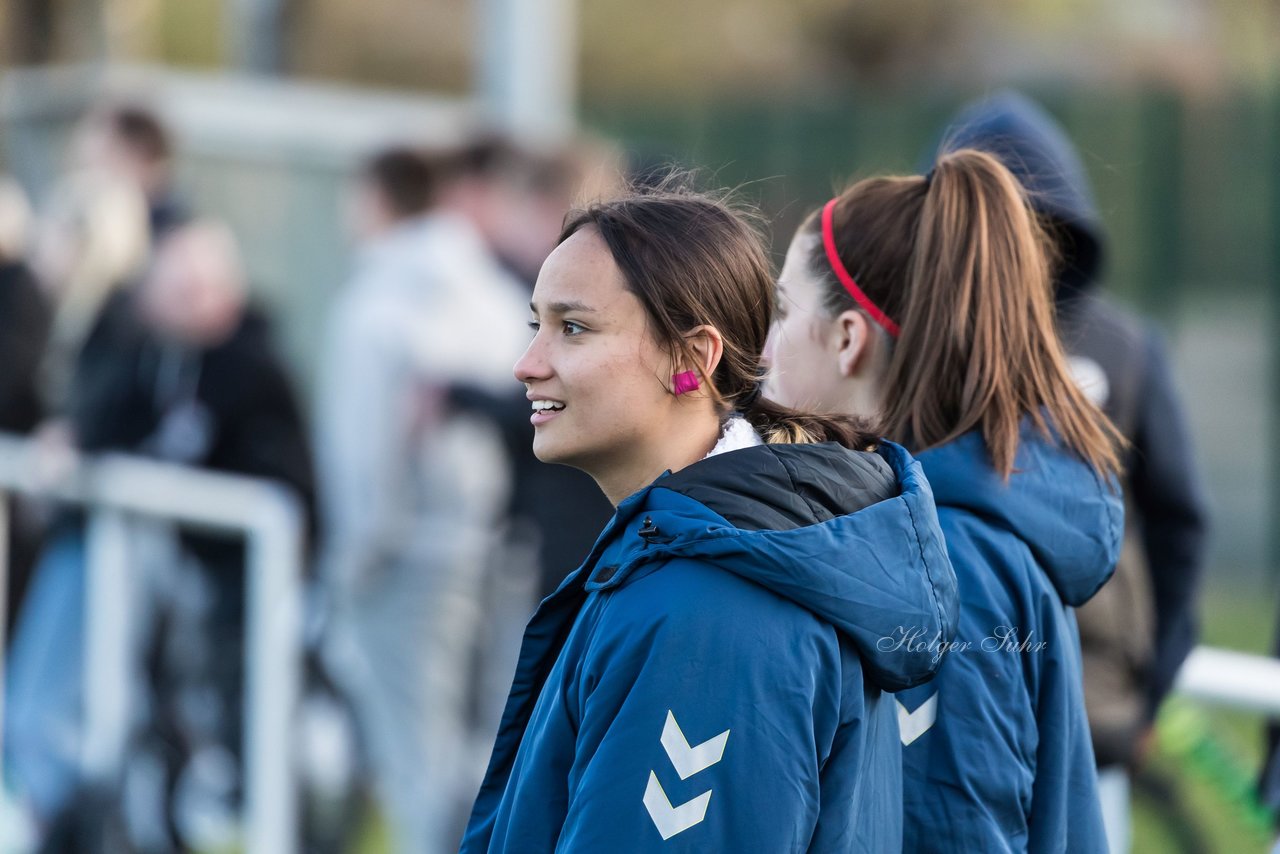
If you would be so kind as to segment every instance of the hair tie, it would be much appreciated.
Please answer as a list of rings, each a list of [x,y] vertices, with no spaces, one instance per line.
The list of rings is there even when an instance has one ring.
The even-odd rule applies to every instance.
[[[740,395],[737,401],[737,409],[744,411],[752,406],[761,397],[763,390],[764,379],[767,374],[767,369],[762,365],[758,365],[755,371],[755,380],[742,395]]]
[[[865,293],[857,284],[841,262],[836,247],[833,226],[834,209],[840,197],[838,197],[830,200],[824,207],[822,213],[822,235],[827,258],[830,265],[837,278],[856,303],[868,313],[874,321],[895,338],[900,334],[900,327],[884,313]]]

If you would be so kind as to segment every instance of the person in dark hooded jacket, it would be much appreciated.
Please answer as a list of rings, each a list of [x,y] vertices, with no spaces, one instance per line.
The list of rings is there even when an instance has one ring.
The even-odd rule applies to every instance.
[[[935,647],[949,653],[935,681],[896,692],[902,748],[905,852],[1100,852],[1106,849],[1081,684],[1078,637],[1070,606],[1082,605],[1109,578],[1118,553],[1123,520],[1114,429],[1075,385],[1053,325],[1048,265],[1036,221],[1016,180],[995,158],[975,150],[944,154],[927,176],[868,179],[843,192],[806,220],[792,242],[779,282],[779,313],[769,342],[770,390],[779,402],[831,412],[879,416],[887,436],[911,447],[932,485],[960,596],[959,626],[953,645],[908,622],[882,641],[884,649]]]
[[[953,634],[956,593],[929,487],[909,454],[891,443],[876,443],[853,418],[807,416],[761,397],[759,362],[769,327],[773,282],[764,247],[742,219],[721,203],[690,193],[652,192],[598,204],[569,218],[561,242],[543,266],[533,293],[534,339],[514,369],[531,402],[535,452],[541,460],[573,465],[592,475],[617,510],[585,560],[539,608],[527,629],[517,671],[486,778],[473,810],[462,851],[532,854],[555,851],[703,852],[816,851],[898,852],[902,844],[900,743],[890,692],[921,684],[933,677],[943,657],[931,648],[882,649],[879,641],[901,624],[917,625],[946,642]]]
[[[1112,854],[1128,849],[1128,769],[1141,763],[1157,711],[1197,638],[1196,601],[1204,566],[1207,526],[1206,503],[1186,414],[1175,385],[1171,362],[1159,332],[1149,323],[1113,303],[1097,290],[1106,240],[1081,161],[1065,132],[1042,107],[1019,93],[1005,92],[965,108],[946,132],[947,145],[980,148],[997,156],[1024,185],[1061,258],[1054,279],[1058,327],[1078,381],[1085,392],[1114,422],[1129,443],[1123,462],[1128,525],[1116,576],[1077,614],[1082,643],[1086,701]]]

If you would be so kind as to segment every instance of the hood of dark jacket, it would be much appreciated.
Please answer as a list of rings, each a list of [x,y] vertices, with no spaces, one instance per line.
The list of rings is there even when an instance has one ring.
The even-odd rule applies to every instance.
[[[955,508],[975,514],[993,526],[1009,531],[1027,545],[1065,604],[1076,607],[1087,601],[1111,576],[1120,551],[1123,528],[1123,507],[1117,483],[1098,475],[1084,460],[1049,441],[1028,425],[1023,427],[1013,473],[1006,482],[993,468],[981,434],[973,431],[943,446],[920,453],[918,459],[933,488],[939,511]]]
[[[994,154],[1015,175],[1027,190],[1034,208],[1051,223],[1063,261],[1056,285],[1061,296],[1091,288],[1100,274],[1104,251],[1104,232],[1083,164],[1064,129],[1043,107],[1020,93],[1007,91],[966,106],[949,125],[934,153],[972,147]]]
[[[955,578],[947,555],[930,488],[918,463],[902,448],[886,442],[874,453],[852,451],[833,443],[802,445],[762,445],[712,456],[675,473],[667,474],[623,502],[593,551],[594,570],[585,587],[588,591],[620,585],[647,562],[684,557],[705,561],[752,581],[814,613],[853,641],[863,660],[868,678],[884,690],[895,691],[928,681],[941,663],[935,647],[905,648],[884,639],[898,638],[909,628],[926,630],[926,637],[949,641],[954,635],[958,608]]]

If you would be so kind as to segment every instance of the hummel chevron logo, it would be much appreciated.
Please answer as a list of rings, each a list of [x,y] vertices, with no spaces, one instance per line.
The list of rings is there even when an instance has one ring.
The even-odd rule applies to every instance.
[[[655,773],[651,770],[643,800],[644,806],[664,841],[704,821],[712,793],[710,789],[679,806],[672,806]],[[721,761],[730,731],[726,731],[695,746],[690,745],[669,709],[660,739],[662,746],[679,776],[683,780]]]
[[[690,746],[674,717],[673,713],[669,710],[661,736],[661,742],[668,756],[679,776],[683,780],[719,762],[722,757],[730,731],[728,730],[696,746]]]
[[[897,712],[901,741],[904,746],[910,745],[933,726],[937,718],[938,693],[934,693],[913,712],[909,712],[901,702],[894,700],[897,704]]]
[[[664,841],[694,826],[703,821],[712,793],[711,789],[678,807],[673,807],[657,779],[656,774],[651,770],[643,800],[645,807]]]

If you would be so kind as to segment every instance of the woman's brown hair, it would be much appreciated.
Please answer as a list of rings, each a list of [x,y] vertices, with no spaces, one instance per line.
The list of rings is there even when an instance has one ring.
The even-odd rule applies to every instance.
[[[1013,470],[1022,421],[1027,418],[1045,437],[1054,437],[1101,473],[1117,473],[1120,433],[1075,385],[1054,325],[1049,244],[1015,177],[992,156],[972,149],[943,154],[929,177],[869,178],[839,195],[832,214],[832,235],[839,261],[870,300],[901,328],[884,370],[882,425],[886,435],[920,451],[946,443],[973,429],[980,429],[995,469],[1007,478]],[[833,316],[858,306],[834,274],[826,253],[818,212],[804,223],[800,232],[816,237],[808,265],[825,285],[824,309]]]
[[[767,253],[745,207],[732,205],[725,199],[667,186],[635,189],[620,198],[596,203],[568,214],[559,242],[584,228],[592,228],[602,237],[630,290],[643,304],[656,339],[680,363],[696,366],[703,387],[709,390],[722,414],[738,409],[768,443],[803,443],[833,441],[854,449],[873,448],[876,435],[862,419],[798,412],[761,397],[761,358],[772,320],[775,282]],[[687,340],[687,334],[703,324],[715,327],[722,334],[724,354],[710,377],[705,375]]]

